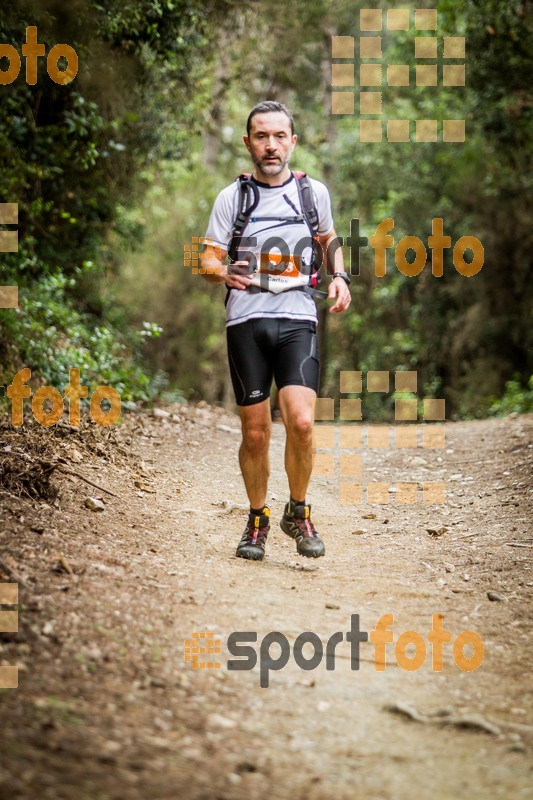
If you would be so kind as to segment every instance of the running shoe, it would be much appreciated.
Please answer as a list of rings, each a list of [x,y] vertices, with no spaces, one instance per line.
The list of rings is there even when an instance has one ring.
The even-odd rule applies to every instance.
[[[284,514],[280,522],[280,526],[283,531],[296,541],[297,551],[300,555],[317,558],[324,555],[325,551],[325,547],[323,542],[319,536],[310,518],[311,505],[294,505],[291,500],[285,507]]]
[[[262,560],[264,556],[266,540],[270,529],[270,510],[266,505],[260,515],[250,513],[246,527],[236,551],[236,556],[243,558],[255,560]]]

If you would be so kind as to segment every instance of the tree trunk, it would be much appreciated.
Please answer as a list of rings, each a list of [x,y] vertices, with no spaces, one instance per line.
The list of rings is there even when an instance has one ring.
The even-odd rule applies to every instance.
[[[203,142],[203,160],[207,169],[216,169],[222,138],[222,130],[225,118],[224,112],[227,92],[231,81],[231,62],[230,53],[231,49],[228,41],[229,33],[225,31],[225,39],[227,46],[219,48],[215,64],[211,106],[209,112]]]
[[[330,146],[330,152],[333,151],[337,133],[335,121],[331,113],[331,37],[336,34],[336,26],[326,25],[323,32],[324,52],[321,68],[321,74],[323,90],[323,113],[327,120],[325,128],[327,140]],[[318,307],[318,344],[321,364],[325,367],[328,355],[328,333],[329,303],[322,301]],[[326,185],[331,192],[330,184],[334,178],[334,161],[329,159],[323,165],[323,172]],[[324,369],[321,369],[320,394],[324,390],[328,393],[331,388],[324,380]],[[326,277],[327,273],[325,264],[322,270],[326,281],[323,288],[327,289],[330,279]]]

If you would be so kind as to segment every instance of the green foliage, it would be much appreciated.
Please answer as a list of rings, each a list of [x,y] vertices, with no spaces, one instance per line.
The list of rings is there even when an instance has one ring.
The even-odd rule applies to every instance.
[[[152,319],[162,326],[164,333],[157,341],[150,342],[148,348],[149,358],[170,375],[170,386],[162,396],[171,399],[177,382],[179,399],[183,392],[188,399],[221,400],[227,391],[225,360],[224,287],[208,284],[184,265],[184,246],[204,233],[205,218],[216,195],[216,176],[207,174],[199,158],[191,156],[191,166],[187,167],[167,161],[159,164],[157,173],[146,177],[150,186],[146,194],[143,218],[146,229],[146,244],[131,252],[123,252],[124,267],[109,288],[119,305],[128,307],[134,320]]]
[[[531,372],[532,335],[527,287],[533,235],[525,215],[531,204],[531,176],[527,165],[532,144],[531,103],[531,27],[521,3],[471,2],[463,4],[452,1],[439,3],[439,35],[466,35],[467,83],[465,89],[410,87],[400,90],[383,87],[384,116],[389,118],[434,119],[466,117],[466,143],[359,144],[355,118],[341,116],[336,123],[336,159],[330,181],[337,193],[337,231],[344,233],[338,219],[360,218],[362,235],[371,235],[382,218],[393,217],[395,243],[404,235],[415,235],[427,244],[433,218],[441,217],[453,244],[463,235],[474,235],[483,243],[485,263],[481,272],[472,278],[461,277],[453,267],[450,249],[445,255],[444,278],[433,278],[429,265],[414,279],[397,273],[392,250],[388,254],[388,276],[378,279],[373,276],[373,251],[363,250],[361,273],[352,291],[353,305],[339,330],[330,326],[328,357],[339,368],[395,369],[404,365],[419,372],[419,391],[427,396],[445,396],[449,413],[454,416],[486,416],[493,398],[503,393],[505,382],[517,371],[523,384]],[[412,63],[414,30],[404,33],[383,35],[389,63]],[[353,34],[354,12],[339,15],[339,34]],[[335,390],[329,366],[327,392]]]
[[[151,378],[142,367],[141,358],[146,340],[160,335],[162,329],[151,323],[144,323],[140,331],[115,329],[110,323],[97,325],[89,316],[75,309],[69,294],[76,282],[75,276],[68,278],[59,270],[54,273],[49,272],[37,283],[31,283],[28,289],[22,283],[19,287],[21,298],[20,309],[4,312],[2,323],[4,338],[10,345],[4,346],[0,382],[7,383],[21,366],[28,366],[40,382],[52,385],[60,389],[69,383],[69,369],[79,368],[82,382],[92,390],[101,385],[112,385],[125,403],[137,400],[149,401],[157,394],[160,387],[160,377]]]
[[[522,414],[529,413],[533,413],[533,374],[529,379],[527,386],[525,387],[517,375],[513,380],[506,382],[504,395],[500,398],[494,400],[489,410],[490,414],[496,416],[505,416],[511,413],[517,413]]]
[[[18,311],[3,311],[0,317],[0,348],[3,379],[9,380],[14,369],[25,363],[43,380],[54,385],[64,385],[70,368],[79,367],[86,382],[92,385],[110,382],[126,401],[150,399],[163,385],[160,372],[151,377],[141,363],[147,340],[161,333],[155,322],[136,332],[125,309],[116,309],[108,289],[111,274],[118,269],[115,251],[109,244],[110,233],[130,246],[142,240],[143,222],[131,209],[144,189],[145,166],[167,153],[176,157],[187,151],[187,137],[198,124],[194,83],[205,67],[217,14],[208,19],[209,2],[134,0],[127,2],[82,0],[66,5],[60,0],[14,0],[0,17],[0,41],[11,43],[20,53],[27,25],[37,25],[38,41],[48,50],[58,42],[69,42],[80,58],[78,75],[70,85],[59,86],[47,76],[45,58],[39,58],[37,85],[26,84],[24,64],[16,82],[0,87],[0,202],[16,202],[19,207],[19,253],[2,255],[0,262],[0,285],[19,285],[21,305]]]

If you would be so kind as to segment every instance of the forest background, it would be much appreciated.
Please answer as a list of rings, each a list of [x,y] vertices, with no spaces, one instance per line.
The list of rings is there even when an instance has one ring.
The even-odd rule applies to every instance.
[[[27,26],[35,25],[47,51],[56,43],[69,43],[79,55],[79,71],[73,82],[63,87],[50,80],[42,57],[36,86],[26,84],[24,64],[15,83],[0,86],[0,202],[19,203],[19,252],[0,255],[0,285],[19,285],[20,308],[0,311],[0,385],[8,384],[21,366],[30,366],[34,382],[66,386],[70,368],[80,368],[83,384],[115,386],[126,408],[158,399],[232,402],[225,353],[223,289],[206,283],[184,264],[184,246],[203,234],[216,193],[250,166],[242,140],[248,109],[263,98],[286,102],[294,113],[299,141],[291,165],[325,181],[330,190],[338,235],[348,237],[351,218],[360,219],[361,235],[370,236],[383,218],[393,217],[395,242],[407,234],[427,242],[433,218],[441,217],[452,242],[468,234],[484,244],[484,266],[470,279],[457,273],[447,250],[442,278],[433,277],[429,264],[417,278],[401,275],[389,250],[387,276],[375,277],[372,250],[361,250],[361,275],[352,279],[352,307],[337,319],[321,304],[322,396],[338,397],[338,370],[417,370],[420,395],[447,398],[447,417],[464,418],[533,410],[531,302],[528,283],[533,242],[530,155],[532,151],[531,3],[514,0],[446,0],[416,3],[416,7],[438,7],[439,66],[442,62],[442,36],[466,36],[466,87],[383,87],[383,119],[466,119],[466,142],[359,143],[358,115],[331,115],[331,36],[358,36],[359,8],[416,8],[414,4],[316,0],[224,2],[207,0],[13,0],[0,14],[0,41],[21,50]],[[414,64],[414,25],[407,31],[381,31],[387,63]],[[394,398],[372,395],[365,406],[373,420],[388,419]]]

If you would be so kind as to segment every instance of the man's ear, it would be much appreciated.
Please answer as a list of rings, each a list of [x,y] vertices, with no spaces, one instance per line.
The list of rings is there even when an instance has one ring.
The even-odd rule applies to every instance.
[[[250,144],[249,137],[245,135],[243,137],[243,141],[248,150],[250,150]]]

